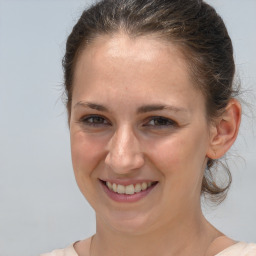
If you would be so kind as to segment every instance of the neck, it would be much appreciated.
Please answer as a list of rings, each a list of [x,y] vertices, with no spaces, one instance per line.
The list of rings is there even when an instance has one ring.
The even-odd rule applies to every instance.
[[[109,256],[131,256],[129,255],[138,256],[142,255],[153,256],[158,255],[165,256],[169,256],[173,255],[178,256],[186,255],[197,256],[204,255],[209,245],[219,234],[219,232],[209,224],[200,211],[200,214],[191,214],[185,218],[180,218],[177,222],[177,219],[171,223],[166,223],[162,226],[146,232],[136,232],[127,233],[127,232],[114,229],[98,216],[96,216],[97,222],[96,234],[95,235],[92,246],[92,254],[89,256],[96,256],[100,255]]]

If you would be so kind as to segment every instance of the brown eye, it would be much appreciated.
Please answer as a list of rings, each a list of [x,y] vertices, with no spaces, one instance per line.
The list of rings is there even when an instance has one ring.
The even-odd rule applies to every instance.
[[[162,127],[162,128],[171,126],[175,126],[177,124],[172,120],[167,118],[161,117],[153,117],[148,121],[150,122],[147,122],[145,126],[149,126]]]
[[[100,126],[109,125],[109,123],[104,117],[96,115],[92,115],[87,117],[82,118],[81,122],[86,125],[93,126]]]

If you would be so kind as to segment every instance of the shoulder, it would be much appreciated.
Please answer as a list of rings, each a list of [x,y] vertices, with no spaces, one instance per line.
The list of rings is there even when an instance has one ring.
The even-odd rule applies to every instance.
[[[237,243],[237,242],[228,237],[224,235],[221,235],[213,240],[208,249],[206,253],[206,256],[211,256],[218,255],[218,253],[224,251],[225,249],[230,247]]]
[[[255,243],[251,243],[239,242],[225,249],[216,255],[217,256],[256,256],[256,245]]]
[[[57,249],[49,253],[42,254],[39,256],[73,256],[84,255],[88,255],[91,253],[89,252],[90,248],[91,241],[93,237],[93,236],[84,240],[78,241],[74,243],[63,249]]]
[[[235,241],[228,237],[224,235],[218,237],[212,242],[207,251],[206,256],[256,256],[256,244],[252,243],[239,242]]]
[[[39,256],[78,256],[74,248],[73,244],[63,249],[57,249],[53,251],[48,253],[42,254]]]

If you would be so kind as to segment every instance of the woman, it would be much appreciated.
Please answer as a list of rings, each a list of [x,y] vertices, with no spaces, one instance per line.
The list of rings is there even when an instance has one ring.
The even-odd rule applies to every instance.
[[[235,71],[231,41],[222,19],[217,15],[214,9],[202,1],[196,0],[104,0],[84,12],[75,26],[67,41],[66,53],[63,62],[70,131],[73,167],[77,183],[82,193],[94,209],[96,214],[96,233],[93,237],[77,242],[65,249],[58,250],[46,255],[93,256],[159,255],[163,256],[196,255],[256,255],[256,244],[248,244],[234,241],[212,226],[202,214],[200,202],[201,195],[207,195],[222,201],[231,182],[222,187],[216,183],[213,169],[217,160],[225,155],[237,137],[241,116],[241,105],[235,97],[238,92],[232,85]]]

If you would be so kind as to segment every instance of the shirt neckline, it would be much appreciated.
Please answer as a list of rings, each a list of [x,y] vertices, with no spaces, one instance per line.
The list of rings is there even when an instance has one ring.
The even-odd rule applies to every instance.
[[[237,247],[241,245],[245,245],[247,243],[243,242],[238,242],[226,248],[214,256],[220,256],[227,252],[228,252],[234,248],[235,247]]]
[[[214,256],[220,256],[224,253],[228,252],[230,250],[234,248],[232,247],[237,247],[238,245],[245,244],[244,242],[238,242],[226,248]],[[70,250],[72,253],[73,254],[69,256],[78,256],[78,255],[74,247],[75,243],[79,242],[77,241],[75,242],[68,247],[67,249],[71,249]]]

